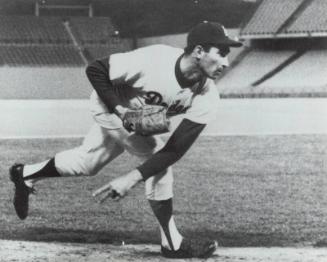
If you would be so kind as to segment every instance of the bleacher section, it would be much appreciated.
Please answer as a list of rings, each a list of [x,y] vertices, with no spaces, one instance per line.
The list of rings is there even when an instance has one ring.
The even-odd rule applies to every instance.
[[[101,17],[92,18],[82,17],[77,18],[71,18],[69,21],[72,31],[74,34],[82,44],[101,43],[107,43],[111,42],[113,37],[118,37],[114,35],[116,30],[112,24],[109,18]]]
[[[119,37],[119,33],[117,29],[112,24],[110,19],[105,17],[88,18],[82,17],[77,18],[71,18],[69,21],[69,25],[71,30],[82,49],[85,57],[88,61],[93,61],[94,59],[104,57],[114,53],[127,51],[132,49],[132,45],[130,39],[124,39]]]
[[[293,23],[293,24],[286,29],[286,33],[308,33],[312,34],[316,33],[323,32],[327,33],[326,10],[327,12],[327,1],[325,0],[314,0],[303,12]]]
[[[252,87],[252,84],[279,66],[293,55],[295,54],[295,51],[278,51],[256,50],[252,50],[243,58],[237,66],[230,71],[222,78],[218,82],[218,88],[220,92],[223,96],[247,96],[252,93],[255,93],[257,89],[256,87]]]
[[[111,53],[131,50],[131,42],[127,39],[121,39],[118,35],[113,36],[115,29],[107,18],[75,18],[20,16],[0,16],[0,95],[1,99],[84,99],[88,98],[92,89],[85,73],[85,66],[87,62],[99,57],[107,56]]]
[[[85,65],[77,49],[72,45],[7,45],[0,45],[0,65],[13,66],[19,65],[26,66],[37,66],[41,65],[46,66],[80,66]]]
[[[327,66],[327,50],[309,50],[279,73],[256,87],[262,92],[267,94],[272,93],[286,94],[294,96],[305,96],[327,94],[327,75],[324,71]]]
[[[304,0],[263,0],[258,9],[250,20],[247,24],[242,30],[240,34],[242,37],[246,37],[248,35],[264,35],[269,36],[274,35],[292,14],[297,10]]]
[[[45,17],[23,16],[0,16],[0,42],[3,43],[56,43],[67,44],[72,43],[70,37],[65,29],[61,19],[57,17]]]
[[[106,56],[112,53],[131,50],[131,42],[127,39],[122,39],[116,34],[116,30],[112,24],[109,18],[100,17],[94,18],[84,17],[68,18],[64,19],[59,17],[12,16],[0,16],[0,65],[15,66],[37,66],[41,65],[46,66],[81,66],[85,65],[86,61],[91,61],[99,57]]]

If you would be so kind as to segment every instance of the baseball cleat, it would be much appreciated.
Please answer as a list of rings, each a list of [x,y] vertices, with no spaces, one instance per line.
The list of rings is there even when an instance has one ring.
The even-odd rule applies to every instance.
[[[29,193],[35,193],[35,189],[26,185],[23,178],[23,169],[24,165],[22,164],[15,164],[10,168],[9,172],[10,180],[14,183],[15,187],[14,199],[13,200],[14,207],[18,217],[23,220],[28,216]]]
[[[169,258],[207,258],[211,256],[216,250],[218,246],[218,242],[216,240],[206,241],[197,240],[191,239],[183,239],[181,245],[179,249],[175,251],[170,250],[162,246],[161,248],[161,252],[164,257]]]

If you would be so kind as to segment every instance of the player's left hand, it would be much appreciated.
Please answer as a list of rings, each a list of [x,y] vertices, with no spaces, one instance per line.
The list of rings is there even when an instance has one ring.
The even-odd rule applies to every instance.
[[[119,200],[126,196],[129,190],[141,181],[142,181],[142,177],[139,171],[138,170],[134,170],[123,176],[117,178],[111,181],[93,192],[93,197],[99,197],[100,199],[100,203],[102,203],[109,198],[111,198],[114,200]]]
[[[134,110],[128,109],[124,114],[123,119],[123,125],[126,130],[130,132],[135,132],[135,134],[145,136],[150,136],[158,134],[162,134],[170,131],[170,122],[167,116],[167,108],[163,106],[159,105],[145,105],[138,109]]]

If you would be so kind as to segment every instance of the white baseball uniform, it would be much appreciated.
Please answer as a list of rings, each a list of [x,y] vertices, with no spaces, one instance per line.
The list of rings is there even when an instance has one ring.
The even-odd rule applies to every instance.
[[[178,74],[176,64],[183,53],[182,49],[161,45],[155,45],[124,53],[113,54],[109,58],[109,73],[110,79],[115,89],[121,105],[131,108],[137,108],[145,104],[160,104],[168,107],[168,116],[183,115],[183,118],[203,125],[209,123],[215,115],[219,97],[218,91],[212,79],[205,79],[191,86],[181,86],[176,75]],[[148,159],[165,145],[159,136],[146,137],[127,132],[123,127],[121,119],[109,109],[94,90],[90,98],[91,104],[91,110],[95,123],[86,136],[81,147],[59,153],[55,157],[55,164],[58,172],[64,175],[94,175],[105,165],[119,155],[125,150],[139,157],[144,161]],[[172,188],[173,178],[171,167],[167,166],[165,170],[145,181],[146,194],[148,199],[155,200],[163,200],[171,198],[173,194]]]

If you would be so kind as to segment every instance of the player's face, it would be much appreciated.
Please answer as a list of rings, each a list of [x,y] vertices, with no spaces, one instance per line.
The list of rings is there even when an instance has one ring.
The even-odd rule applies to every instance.
[[[205,76],[209,78],[214,79],[218,78],[225,68],[229,66],[229,64],[227,56],[230,51],[229,47],[225,47],[219,48],[215,47],[211,47],[208,52],[207,52],[203,50],[202,54],[200,57],[199,61],[199,65],[200,69]]]

